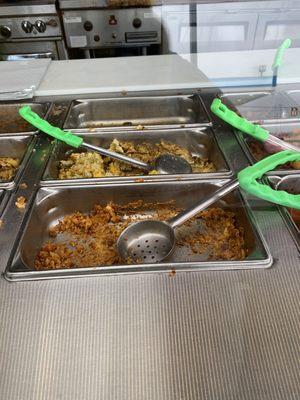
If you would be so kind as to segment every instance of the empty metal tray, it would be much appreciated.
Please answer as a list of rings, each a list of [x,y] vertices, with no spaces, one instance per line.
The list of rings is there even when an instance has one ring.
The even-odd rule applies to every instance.
[[[285,92],[287,96],[293,100],[298,106],[298,112],[299,112],[298,116],[300,117],[300,90],[289,90]]]
[[[269,155],[264,148],[264,145],[260,142],[246,135],[239,131],[235,131],[238,139],[247,157],[252,164],[268,156]],[[300,147],[300,123],[281,123],[279,124],[264,124],[264,128],[266,129],[272,134],[278,137],[283,137],[287,139],[290,143]],[[298,174],[300,170],[285,166],[279,166],[276,170],[276,174],[282,175],[291,174]],[[267,174],[274,174],[274,171]]]
[[[74,150],[70,147],[61,142],[57,142],[54,147],[42,179],[41,185],[77,183],[88,183],[99,182],[103,183],[114,182],[133,182],[142,176],[145,181],[178,179],[180,176],[183,179],[189,179],[213,177],[227,177],[231,175],[230,169],[225,159],[223,154],[216,141],[212,130],[208,128],[195,128],[193,129],[161,130],[147,130],[142,133],[135,131],[105,133],[89,135],[81,135],[86,142],[107,148],[115,138],[122,141],[131,141],[135,143],[149,142],[152,143],[159,143],[161,139],[173,143],[180,145],[188,150],[193,155],[209,159],[209,161],[213,162],[216,168],[216,172],[210,173],[197,173],[181,175],[143,175],[142,169],[140,175],[136,176],[120,177],[115,176],[111,177],[58,180],[59,162],[68,158],[71,151],[78,152],[78,150]],[[80,153],[86,150],[80,149]]]
[[[273,123],[285,121],[294,121],[296,122],[300,119],[297,111],[297,106],[294,101],[283,94],[275,92],[257,92],[227,93],[219,96],[227,106],[236,111],[243,117],[249,120],[249,121],[262,123],[264,122]]]
[[[94,186],[45,187],[38,190],[30,210],[26,216],[26,221],[20,231],[22,235],[16,239],[16,244],[6,270],[5,275],[8,280],[41,279],[84,276],[98,274],[167,271],[171,269],[186,270],[220,270],[235,269],[264,268],[271,266],[272,258],[267,248],[264,240],[256,225],[254,217],[247,205],[242,199],[237,189],[232,193],[215,205],[235,212],[240,226],[244,226],[245,238],[245,246],[248,254],[245,260],[229,261],[215,261],[208,259],[208,254],[191,254],[186,247],[178,247],[168,260],[162,263],[154,264],[100,266],[90,268],[78,268],[40,271],[34,270],[34,260],[40,248],[46,241],[50,240],[48,232],[50,227],[63,217],[76,211],[89,212],[95,204],[106,204],[112,202],[123,205],[133,201],[142,199],[146,202],[162,202],[175,201],[175,205],[179,207],[185,207],[212,194],[215,190],[228,181],[224,180],[214,180],[210,181],[202,181],[153,183]],[[192,229],[202,230],[200,221]],[[186,229],[184,225],[177,230],[177,235],[180,229]]]
[[[0,188],[12,188],[19,179],[34,146],[35,138],[29,135],[22,136],[0,136],[0,158],[5,157],[16,158],[20,160],[20,163],[15,175],[15,176],[10,179],[5,181],[0,179]]]
[[[93,130],[118,128],[119,129],[132,129],[133,126],[141,129],[146,126],[155,128],[163,125],[166,127],[179,127],[183,125],[189,127],[209,122],[208,116],[206,112],[200,96],[196,95],[182,95],[180,96],[125,97],[120,98],[116,98],[81,100],[76,100],[72,104],[63,127],[67,129],[85,130],[88,128]]]
[[[268,179],[269,182],[272,187],[277,190],[283,190],[295,194],[300,194],[300,172],[298,175],[274,176],[269,176]],[[284,207],[279,207],[281,213],[294,239],[300,253],[300,229],[299,225],[297,226],[291,215],[290,210]]]
[[[37,132],[37,130],[33,128],[33,126],[27,122],[20,116],[18,112],[19,108],[25,105],[29,105],[33,111],[43,118],[45,118],[50,106],[50,103],[0,103],[0,134],[23,134],[21,133],[33,134]]]

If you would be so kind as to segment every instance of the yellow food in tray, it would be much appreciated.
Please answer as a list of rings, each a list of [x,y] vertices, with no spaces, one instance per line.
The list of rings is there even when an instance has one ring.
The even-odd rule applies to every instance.
[[[0,181],[6,181],[11,180],[14,176],[18,167],[19,167],[19,160],[15,158],[5,157],[0,157]]]
[[[58,178],[61,179],[87,178],[94,178],[114,176],[124,176],[143,175],[144,171],[122,162],[106,157],[102,156],[98,153],[94,152],[88,152],[86,153],[72,153],[67,160],[60,160]],[[148,163],[152,163],[156,158],[162,154],[168,153],[180,156],[190,163],[193,173],[215,172],[215,165],[206,158],[191,155],[189,151],[182,146],[162,140],[158,143],[136,143],[114,139],[111,143],[109,149],[116,152],[121,153],[133,158],[139,159]]]

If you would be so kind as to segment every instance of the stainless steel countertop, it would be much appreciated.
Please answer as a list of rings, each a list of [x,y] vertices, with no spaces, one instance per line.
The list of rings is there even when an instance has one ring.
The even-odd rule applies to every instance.
[[[166,273],[126,275],[43,281],[10,283],[0,278],[0,334],[1,352],[0,397],[5,400],[68,399],[189,400],[193,399],[268,400],[298,400],[300,396],[299,349],[300,259],[295,245],[277,209],[258,202],[260,208],[258,222],[270,247],[275,262],[271,269],[240,271],[176,273],[172,278]],[[242,168],[247,161],[241,152],[231,151],[231,161]],[[232,144],[233,151],[238,142]],[[227,138],[220,137],[221,142]]]

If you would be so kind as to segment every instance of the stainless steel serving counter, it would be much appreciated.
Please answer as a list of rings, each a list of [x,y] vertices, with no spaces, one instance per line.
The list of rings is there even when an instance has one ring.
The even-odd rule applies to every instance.
[[[1,307],[0,330],[1,357],[0,398],[8,400],[22,399],[73,399],[188,400],[192,399],[269,400],[300,399],[299,350],[300,259],[296,246],[280,214],[275,206],[251,199],[257,220],[271,251],[274,261],[272,268],[237,271],[209,271],[102,276],[85,278],[9,283],[1,277],[0,284]],[[236,171],[248,165],[247,157],[241,150],[237,138],[232,134],[228,139],[228,131],[220,129],[218,135],[220,148],[227,148],[226,157]]]

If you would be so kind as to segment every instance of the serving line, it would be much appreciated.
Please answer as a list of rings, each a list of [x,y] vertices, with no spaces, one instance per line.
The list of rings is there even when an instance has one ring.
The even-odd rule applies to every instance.
[[[300,393],[298,348],[299,344],[299,253],[276,207],[246,195],[250,200],[258,223],[274,257],[274,265],[271,269],[237,270],[224,273],[211,271],[180,273],[162,273],[104,276],[96,278],[9,283],[2,277],[0,281],[0,295],[2,363],[5,367],[0,377],[1,396],[6,399],[23,398],[37,400],[42,397],[52,399],[62,397],[67,400],[77,398],[114,400],[121,397],[135,400],[143,398],[171,400],[187,396],[191,400],[218,398],[234,400],[259,398],[263,392],[265,400],[298,400]],[[248,165],[248,161],[237,140],[216,118],[212,117],[218,141],[235,172]],[[0,266],[3,273],[5,265],[1,262]],[[39,184],[39,176],[32,185]]]
[[[9,207],[5,210],[11,209],[11,214],[9,214],[9,220],[13,221],[11,227],[15,229],[11,229],[8,236],[10,245],[12,246],[10,253],[8,249],[5,252],[6,256],[6,264],[10,258],[10,263],[19,244],[19,238],[18,233],[19,231],[23,232],[29,221],[30,216],[34,213],[37,208],[39,203],[40,193],[48,193],[46,187],[44,191],[38,188],[43,185],[41,178],[44,169],[47,164],[47,160],[50,155],[50,148],[55,144],[52,143],[46,138],[40,135],[37,146],[37,150],[32,157],[28,166],[23,176],[23,181],[28,180],[30,186],[26,189],[19,187],[11,200]],[[234,164],[233,171],[234,173],[241,169],[242,169],[240,161],[244,159],[241,153],[240,148],[231,130],[227,126],[226,128],[215,121],[213,128],[211,128],[218,138],[219,143],[219,136],[222,143],[220,143],[221,150],[223,150],[225,154],[230,154],[230,157],[234,156],[233,163]],[[107,183],[104,184],[103,189],[109,190],[108,187],[113,187],[120,188],[121,192],[126,188],[131,188],[138,192],[142,193],[141,187],[146,189],[150,184],[153,189],[160,186],[172,187],[173,184],[176,187],[180,187],[180,185],[186,185],[186,191],[187,189],[198,185],[199,189],[204,182],[198,174],[197,179],[193,179],[190,183],[184,181],[184,176],[182,178],[183,182],[179,182],[175,176],[172,183],[170,182],[171,178],[169,176],[164,182],[164,177],[159,178],[156,185],[155,182],[144,183],[143,180],[129,184],[128,182],[123,181],[122,186],[119,186],[120,183],[117,179],[114,184],[107,185]],[[81,182],[73,188],[73,182],[67,182],[65,186],[58,190],[68,194],[68,189],[72,189],[75,193],[79,193],[80,190],[86,190],[87,192],[93,188],[90,181],[83,189],[82,182]],[[7,269],[7,277],[12,277],[16,278],[18,272],[24,273],[24,267],[20,267],[21,263],[15,262],[12,270]],[[15,201],[20,195],[24,196],[27,201],[25,212],[18,210],[14,206]],[[267,256],[261,260],[263,264],[258,264],[258,266],[270,266],[271,262],[271,259],[264,241],[260,234],[259,236],[267,255]],[[28,267],[24,275],[20,274],[20,278],[30,279],[29,276],[34,276],[35,272],[27,274]],[[216,94],[212,92],[204,95],[206,104],[210,104],[209,96]],[[180,129],[174,129],[172,132],[170,131],[171,136],[179,135]],[[212,174],[211,184],[214,184],[216,178],[221,178],[222,176],[217,176]],[[253,268],[255,263],[247,263],[247,260],[243,265]],[[56,187],[54,181],[49,184],[49,190]],[[105,135],[109,136],[108,132],[106,133],[96,133],[100,136]],[[257,230],[255,222],[252,225],[253,229]],[[239,263],[230,266],[239,268]],[[166,264],[161,268],[166,270]],[[201,132],[205,128],[198,128]],[[84,275],[84,272],[80,272],[79,275]],[[104,193],[99,187],[99,192]],[[60,118],[61,124],[64,118]],[[222,263],[221,261],[218,265],[219,267]],[[94,135],[90,134],[91,139]],[[251,222],[255,219],[250,218]],[[10,267],[13,264],[8,263]],[[246,161],[243,166],[247,165]],[[223,175],[223,179],[227,175]],[[124,271],[128,271],[126,267]],[[169,263],[169,270],[171,267]],[[111,188],[112,193],[114,192]]]
[[[38,189],[41,184],[40,178],[42,171],[46,164],[46,157],[40,157],[37,150],[35,156],[31,159],[31,163],[23,177],[25,180],[27,175],[27,177],[33,179],[31,186],[33,185],[33,189],[27,193],[28,200],[25,212],[22,218],[18,217],[21,212],[14,207],[12,213],[12,217],[18,225],[15,228],[15,234],[19,231],[22,233],[28,224],[31,217],[37,212],[39,216],[40,202],[40,195],[43,199],[46,193],[46,199],[50,201],[51,193],[59,192],[71,194],[70,189],[75,194],[84,191],[87,195],[91,190],[93,193],[100,192],[103,199],[104,194],[110,192],[115,194],[118,189],[122,194],[126,188],[135,189],[128,192],[138,193],[141,198],[146,189],[151,192],[155,188],[171,187],[184,188],[183,192],[188,192],[193,188],[200,188],[205,186],[205,180],[199,178],[200,174],[197,180],[193,179],[190,183],[182,181],[164,182],[163,177],[156,183],[148,183],[136,182],[131,184],[123,183],[120,187],[118,183],[103,186],[103,189],[89,185],[83,187],[82,185],[70,186],[70,183],[62,188],[56,190],[52,183],[49,185],[49,189]],[[28,271],[28,267],[23,263],[22,257],[12,259],[16,253],[20,243],[20,236],[16,236],[10,240],[14,243],[10,256],[9,266],[6,272],[7,279],[39,279],[47,277],[68,276],[75,276],[74,271],[45,271],[41,272],[35,271]],[[260,260],[251,261],[251,257],[244,262],[228,263],[217,262],[211,264],[207,262],[204,264],[198,261],[187,263],[184,267],[185,270],[196,267],[207,268],[244,268],[266,267],[271,265],[272,261],[266,245],[261,235],[256,233],[253,235],[259,239],[262,251]],[[127,265],[120,268],[109,267],[109,271],[103,267],[89,271],[88,269],[80,270],[76,270],[76,276],[81,276],[91,272],[92,274],[99,273],[124,272],[128,272],[132,270],[132,266]],[[46,138],[40,136],[38,146],[42,149],[46,150],[48,158],[51,144]],[[180,267],[180,262],[175,265],[169,263],[161,266],[157,264],[152,268],[148,268],[148,271],[161,270],[165,270],[174,267]],[[231,131],[227,129],[227,134],[232,139],[226,141],[227,145],[235,147],[235,153],[238,153],[239,147]],[[247,211],[249,217],[251,227],[247,231],[259,232],[259,228],[257,228],[251,213]],[[212,174],[213,179],[209,181],[211,186],[217,184],[216,178],[220,178],[220,176],[216,176]],[[15,195],[15,198],[21,194],[25,197],[24,193],[20,187]],[[180,133],[180,129],[174,130],[170,135],[176,135]],[[10,208],[13,206],[15,199],[12,198]],[[38,175],[35,169],[38,166]],[[184,265],[184,260],[181,260],[181,264]],[[90,138],[94,137],[91,133]],[[99,134],[99,137],[105,133]],[[120,194],[116,197],[120,198]],[[110,134],[106,133],[107,137]],[[38,224],[36,219],[35,224]],[[224,149],[225,154],[227,150]],[[49,197],[47,194],[49,190]],[[114,199],[116,195],[111,198]],[[7,257],[9,255],[7,250]]]

